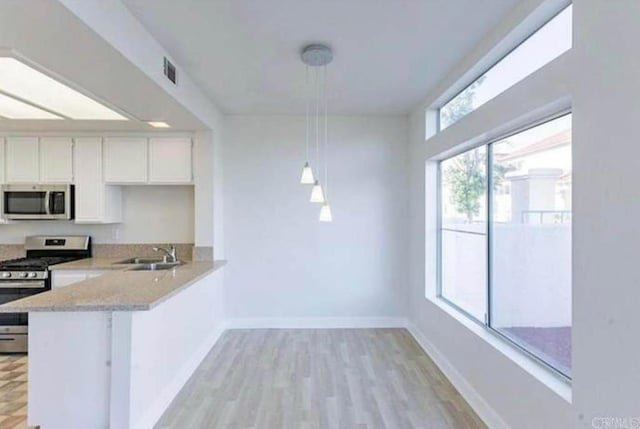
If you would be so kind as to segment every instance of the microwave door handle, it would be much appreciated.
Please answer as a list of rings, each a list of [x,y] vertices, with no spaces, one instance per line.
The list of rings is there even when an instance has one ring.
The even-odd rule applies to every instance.
[[[45,194],[45,213],[48,215],[52,214],[51,213],[51,200],[50,196],[51,192],[50,191],[46,191]]]

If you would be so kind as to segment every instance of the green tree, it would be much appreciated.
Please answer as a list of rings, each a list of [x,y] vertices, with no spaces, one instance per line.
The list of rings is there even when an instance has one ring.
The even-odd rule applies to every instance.
[[[472,223],[473,217],[478,215],[480,210],[480,197],[484,194],[486,187],[486,174],[485,170],[486,162],[486,157],[484,149],[479,148],[462,154],[452,159],[444,172],[445,185],[451,190],[450,197],[450,201],[457,211],[466,215],[467,222]]]
[[[485,77],[482,76],[473,83],[440,109],[440,128],[443,129],[451,125],[472,111],[474,107],[473,103],[476,93],[477,88],[484,82]]]
[[[481,198],[486,189],[486,149],[479,148],[460,155],[452,159],[444,173],[445,184],[451,189],[450,201],[457,211],[465,215],[469,223],[473,222],[473,218],[478,215],[481,207]],[[473,103],[477,89],[484,81],[484,76],[482,76],[453,99],[441,109],[440,114],[441,128],[445,128],[456,122],[474,109]],[[502,183],[506,173],[514,167],[497,164],[493,165],[493,182],[494,188]]]

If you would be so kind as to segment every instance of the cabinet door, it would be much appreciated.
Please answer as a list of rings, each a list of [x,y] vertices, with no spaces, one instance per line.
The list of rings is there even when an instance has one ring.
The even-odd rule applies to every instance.
[[[103,150],[104,180],[109,183],[147,183],[147,139],[143,138],[107,138],[104,142]]]
[[[190,183],[192,180],[192,146],[190,138],[178,137],[163,137],[149,139],[149,181],[153,183]]]
[[[44,183],[72,183],[74,178],[73,171],[73,142],[71,138],[59,137],[48,137],[40,139],[40,150],[39,154],[40,174],[40,181]]]
[[[6,183],[35,183],[39,182],[39,145],[37,137],[8,137],[6,143]]]
[[[77,222],[96,222],[101,220],[103,213],[104,194],[102,180],[102,145],[101,138],[98,137],[94,138],[79,138],[75,139],[76,186],[75,187],[75,216]]]

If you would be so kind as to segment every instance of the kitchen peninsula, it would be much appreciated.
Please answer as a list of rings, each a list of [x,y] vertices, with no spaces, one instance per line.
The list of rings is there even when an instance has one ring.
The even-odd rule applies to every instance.
[[[103,270],[107,273],[71,285],[0,306],[0,312],[29,312],[29,364],[28,413],[29,424],[49,428],[143,428],[152,427],[222,333],[224,316],[222,281],[224,261],[187,263],[172,269],[157,271],[134,270],[140,266],[116,264],[114,260],[93,258],[52,266],[53,274],[67,270]]]

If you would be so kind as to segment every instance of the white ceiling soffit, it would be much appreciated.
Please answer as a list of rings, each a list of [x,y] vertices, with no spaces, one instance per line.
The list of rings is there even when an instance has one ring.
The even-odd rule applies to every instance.
[[[385,1],[363,0],[219,0],[213,1],[191,0],[122,0],[134,14],[192,77],[225,112],[235,114],[299,114],[304,112],[304,69],[299,57],[299,48],[311,42],[325,42],[334,50],[334,60],[329,66],[329,108],[332,113],[351,114],[405,114],[421,102],[453,66],[521,0],[403,0]]]
[[[132,120],[50,120],[0,119],[0,131],[83,130],[128,131],[146,131],[154,129],[145,121],[155,120],[169,122],[172,131],[206,129],[200,121],[144,73],[130,62],[57,0],[0,1],[0,46],[3,52],[11,50],[18,54],[18,58],[28,60],[27,64],[37,64],[36,68],[50,72],[57,78],[95,99],[123,113]],[[158,58],[158,68],[162,67],[163,58]]]

